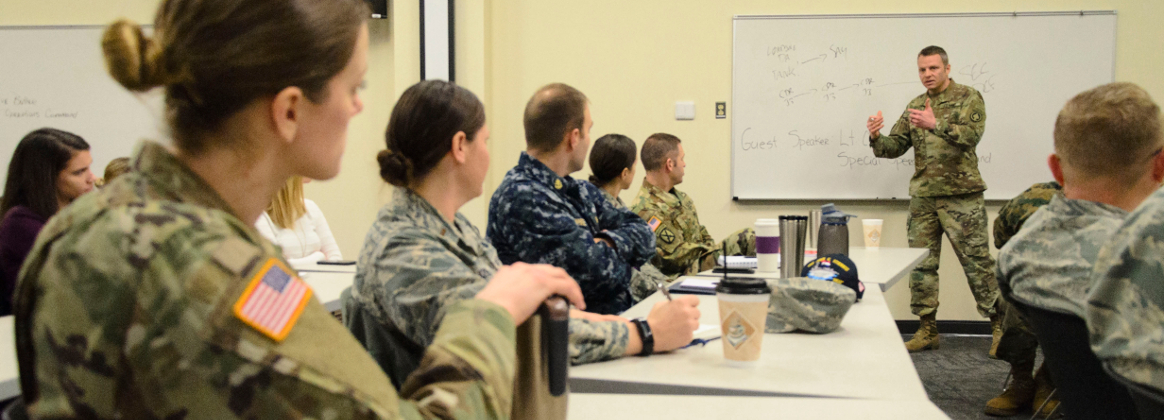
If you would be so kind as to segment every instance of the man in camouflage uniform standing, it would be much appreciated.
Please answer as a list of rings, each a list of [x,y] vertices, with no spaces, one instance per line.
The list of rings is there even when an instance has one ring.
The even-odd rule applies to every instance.
[[[1071,416],[1079,418],[1114,418],[1114,411],[1132,405],[1123,386],[1112,381],[1088,349],[1088,326],[1083,322],[1096,261],[1102,254],[1100,250],[1123,224],[1128,214],[1157,189],[1164,179],[1164,157],[1159,153],[1164,142],[1160,131],[1159,108],[1143,90],[1129,83],[1112,83],[1084,92],[1072,98],[1058,115],[1054,132],[1055,153],[1048,159],[1052,174],[1063,187],[1063,193],[1055,196],[1027,220],[1020,231],[1000,250],[998,262],[999,287],[1006,300],[1022,310],[1043,344],[1047,366],[1060,383],[1061,404]],[[1111,406],[1099,406],[1091,401],[1110,401]],[[1078,383],[1082,378],[1088,378],[1085,384]]]
[[[1005,298],[999,303],[1003,313],[1002,332],[996,354],[998,358],[1011,364],[1011,380],[1002,394],[988,401],[985,410],[985,414],[999,416],[1012,416],[1028,406],[1043,407],[1041,414],[1048,415],[1058,406],[1058,399],[1053,399],[1044,404],[1054,387],[1044,362],[1032,377],[1038,344],[1035,334],[1016,310],[1010,310]],[[1056,181],[1035,184],[1002,206],[994,223],[993,228],[996,248],[1001,249],[1020,229],[1025,221],[1040,208],[1050,202],[1053,197],[1061,192],[1062,188]]]
[[[689,196],[673,187],[682,182],[685,172],[685,154],[680,139],[673,135],[664,133],[656,133],[647,138],[641,150],[641,157],[646,173],[632,210],[645,220],[655,235],[657,255],[650,261],[661,271],[672,278],[709,269],[715,266],[717,257],[726,248],[728,255],[740,255],[755,256],[755,235],[753,229],[747,228],[731,234],[723,242],[716,242],[700,222],[693,202]]]
[[[919,328],[905,347],[911,352],[937,348],[939,343],[936,321],[938,302],[938,274],[942,234],[947,235],[963,267],[980,314],[991,319],[994,340],[989,353],[993,355],[1001,334],[1000,320],[996,313],[998,290],[994,274],[994,262],[989,253],[986,215],[983,194],[986,187],[977,167],[978,159],[975,149],[985,129],[986,113],[982,95],[971,87],[958,84],[949,78],[950,66],[946,52],[941,47],[931,46],[920,51],[918,58],[919,76],[927,92],[913,99],[886,137],[879,134],[884,122],[880,112],[867,120],[871,147],[878,158],[897,158],[913,147],[915,159],[915,172],[910,183],[909,246],[917,248],[929,248],[929,255],[910,273],[911,311],[922,318]]]

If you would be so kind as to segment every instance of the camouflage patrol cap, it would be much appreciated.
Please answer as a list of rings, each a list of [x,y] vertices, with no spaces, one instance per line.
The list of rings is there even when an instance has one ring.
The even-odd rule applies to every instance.
[[[853,290],[843,285],[831,282],[801,277],[793,278],[768,280],[768,284],[772,291],[768,311],[765,333],[780,333],[800,330],[817,333],[828,333],[837,329],[847,312],[857,299]]]

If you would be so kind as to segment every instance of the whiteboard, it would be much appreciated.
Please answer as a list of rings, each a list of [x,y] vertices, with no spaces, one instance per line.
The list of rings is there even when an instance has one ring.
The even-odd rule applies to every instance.
[[[89,142],[94,160],[91,170],[100,178],[108,162],[116,157],[129,156],[136,144],[145,138],[168,142],[164,127],[162,89],[157,89],[147,95],[133,95],[110,77],[105,68],[99,41],[105,26],[41,26],[37,27],[0,27],[0,145],[0,161],[7,167],[16,145],[29,132],[42,127],[56,128],[77,134]],[[7,168],[0,173],[0,186],[6,180]]]
[[[927,45],[939,45],[948,51],[952,80],[973,87],[983,94],[987,113],[986,129],[978,147],[979,167],[987,186],[986,199],[1011,199],[1034,183],[1050,180],[1045,158],[1053,151],[1052,127],[1059,110],[1076,93],[1113,81],[1116,15],[1113,11],[1039,13],[764,16],[736,16],[733,21],[732,194],[735,199],[908,199],[908,183],[914,172],[912,149],[898,159],[876,159],[868,145],[867,117],[881,110],[887,123],[881,134],[886,136],[911,99],[926,92],[917,75],[917,53]]]

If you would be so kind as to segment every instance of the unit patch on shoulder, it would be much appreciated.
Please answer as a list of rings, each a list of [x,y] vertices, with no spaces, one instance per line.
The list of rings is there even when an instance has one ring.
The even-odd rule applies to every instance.
[[[665,227],[660,231],[658,233],[658,239],[663,242],[667,244],[672,244],[676,238],[674,234],[670,229]]]
[[[656,216],[652,216],[648,221],[648,223],[647,223],[653,233],[661,224],[663,222]]]
[[[983,118],[982,114],[978,111],[973,111],[970,116],[970,120],[975,123],[981,122]]]
[[[251,280],[249,285],[233,307],[234,315],[248,325],[277,342],[282,341],[294,326],[313,292],[306,283],[275,258],[269,258]]]

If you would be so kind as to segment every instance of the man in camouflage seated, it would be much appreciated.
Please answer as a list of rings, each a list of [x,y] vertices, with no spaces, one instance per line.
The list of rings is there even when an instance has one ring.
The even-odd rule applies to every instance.
[[[700,222],[693,202],[688,195],[676,189],[675,185],[682,183],[685,172],[685,154],[680,139],[673,135],[664,133],[656,133],[647,138],[642,148],[641,159],[646,173],[632,210],[645,220],[655,235],[657,253],[650,262],[667,276],[674,277],[710,269],[715,265],[716,258],[726,248],[728,255],[755,256],[755,235],[753,229],[747,228],[731,234],[723,242],[716,242]]]
[[[1035,334],[1016,310],[1010,310],[1005,300],[999,305],[1003,309],[1002,333],[996,353],[997,357],[1011,364],[1011,381],[1000,395],[988,401],[985,410],[985,414],[997,416],[1014,416],[1027,407],[1042,408],[1040,414],[1045,417],[1057,407],[1058,399],[1045,402],[1054,386],[1045,365],[1041,365],[1036,373],[1032,375],[1038,344]],[[1025,221],[1040,208],[1050,202],[1053,197],[1063,189],[1056,181],[1035,184],[1002,206],[993,227],[996,247],[1000,249],[1019,231]]]

